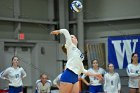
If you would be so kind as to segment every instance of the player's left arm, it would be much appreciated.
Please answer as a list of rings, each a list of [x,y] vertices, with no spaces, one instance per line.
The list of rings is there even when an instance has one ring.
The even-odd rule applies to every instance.
[[[107,93],[107,83],[106,76],[107,78],[106,74],[107,75],[106,73],[104,76],[104,82],[103,89],[104,87],[104,92]]]
[[[49,85],[47,89],[47,93],[51,93],[51,88],[52,84],[51,80],[47,80]]]
[[[106,72],[103,68],[99,68],[101,69],[101,74],[97,75],[99,76],[99,79],[100,83],[104,83],[104,76],[106,73]]]
[[[59,86],[58,81],[60,81],[59,76],[59,74],[53,81],[53,85],[55,85],[59,90],[60,86],[60,84]]]
[[[118,82],[118,89],[119,93],[120,93],[121,88],[121,84],[119,74],[117,72]]]
[[[22,79],[26,77],[27,75],[24,69],[22,67],[21,69]]]

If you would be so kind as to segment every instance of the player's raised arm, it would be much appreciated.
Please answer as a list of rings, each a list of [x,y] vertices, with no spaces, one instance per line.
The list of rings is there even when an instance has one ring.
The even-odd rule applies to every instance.
[[[49,34],[56,35],[60,34],[60,31],[59,30],[55,30],[53,31]]]
[[[62,29],[58,30],[55,30],[50,33],[51,34],[53,35],[64,34],[64,35],[66,39],[66,45],[68,45],[72,44],[71,36],[68,30],[66,29]]]

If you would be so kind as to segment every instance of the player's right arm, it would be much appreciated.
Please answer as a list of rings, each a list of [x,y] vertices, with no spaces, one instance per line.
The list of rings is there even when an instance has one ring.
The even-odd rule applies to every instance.
[[[132,69],[135,69],[130,66],[132,65],[128,65],[127,68],[127,73],[129,77],[135,77],[139,76],[138,73],[133,72]]]
[[[58,87],[56,88],[60,88],[60,85],[57,83],[60,81],[59,76],[61,75],[59,75],[53,80],[53,84],[56,86]]]
[[[6,77],[8,74],[10,69],[8,67],[7,69],[1,72],[0,74],[0,78],[4,79],[9,81],[10,80]]]
[[[118,73],[117,72],[118,82],[118,92],[120,93],[121,87],[120,77]]]
[[[36,83],[36,93],[40,93],[40,89],[38,83],[42,80],[37,80]]]
[[[88,71],[85,73],[88,77],[89,76],[94,77],[100,81],[103,79],[102,74],[94,74]]]
[[[104,92],[107,93],[107,81],[106,80],[107,74],[105,74],[104,77]]]
[[[86,76],[84,73],[81,78],[81,79],[88,87],[90,84],[90,82],[89,84],[85,78]]]

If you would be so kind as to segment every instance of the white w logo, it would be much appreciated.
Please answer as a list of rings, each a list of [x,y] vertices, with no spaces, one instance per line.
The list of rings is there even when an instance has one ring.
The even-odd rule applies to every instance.
[[[134,39],[132,40],[116,40],[112,41],[112,43],[114,46],[116,54],[117,61],[118,63],[119,69],[122,69],[123,67],[123,61],[125,56],[124,56],[126,52],[126,56],[128,64],[130,63],[131,59],[131,54],[135,52],[136,46],[137,41],[138,43],[138,39]],[[123,48],[121,48],[121,44],[123,44]],[[133,46],[131,48],[131,42]]]

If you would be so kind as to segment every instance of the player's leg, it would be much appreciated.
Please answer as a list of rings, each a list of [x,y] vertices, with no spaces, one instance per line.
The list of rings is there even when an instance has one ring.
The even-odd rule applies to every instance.
[[[73,93],[79,93],[79,82],[76,82],[73,87],[72,92]]]
[[[60,79],[61,83],[60,81],[60,93],[71,93],[72,91],[72,89],[74,85],[78,80],[78,75],[76,74],[72,71],[68,69],[66,69],[63,73]]]
[[[134,88],[130,88],[129,91],[129,93],[136,93],[136,89]]]
[[[73,84],[72,83],[62,82],[60,84],[60,91],[59,89],[60,93],[72,93]]]
[[[140,79],[139,81],[138,85],[139,83],[139,88],[138,93],[140,93]]]
[[[140,93],[139,90],[139,88],[137,88],[136,91],[136,93]]]

